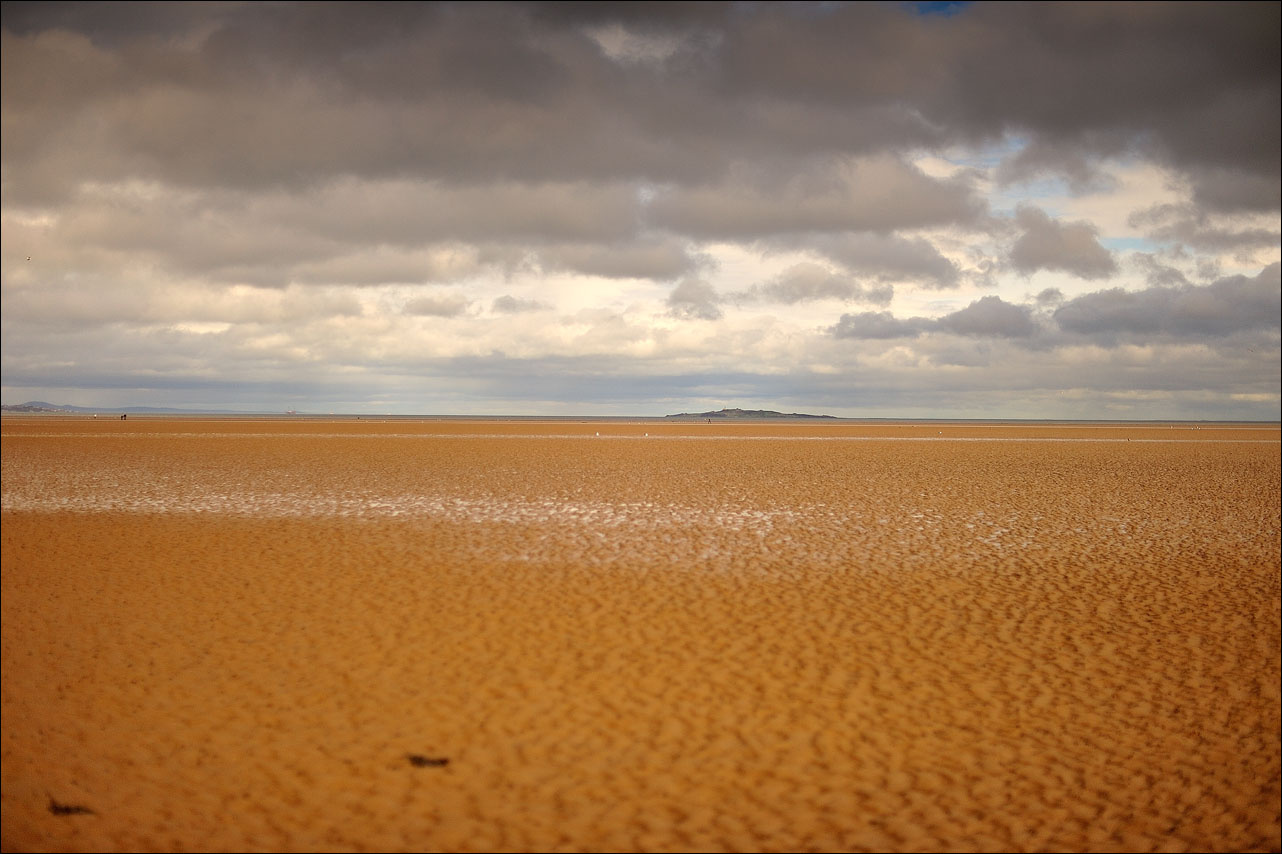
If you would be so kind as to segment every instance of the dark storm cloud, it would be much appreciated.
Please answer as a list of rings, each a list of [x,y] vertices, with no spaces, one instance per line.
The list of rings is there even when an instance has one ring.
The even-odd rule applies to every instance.
[[[1011,131],[1027,134],[1037,147],[1023,165],[1035,169],[1056,168],[1081,182],[1093,178],[1083,158],[1137,152],[1156,157],[1192,176],[1201,202],[1218,207],[1276,208],[1278,204],[1279,86],[1279,4],[1139,3],[1081,4],[992,4],[977,4],[949,19],[910,19],[872,3],[833,7],[825,14],[800,15],[792,6],[767,6],[757,15],[745,15],[722,51],[723,81],[735,91],[849,106],[897,100],[910,105],[949,138],[992,138]]]
[[[1226,212],[1249,211],[1264,212],[1277,210],[1282,202],[1280,198],[1278,176],[1237,165],[1213,165],[1193,164],[1186,170],[1192,182],[1194,201],[1200,209]],[[1268,105],[1262,103],[1255,106],[1267,113]]]
[[[1043,156],[1058,151],[1070,179],[1080,156],[1140,153],[1184,171],[1193,181],[1197,203],[1218,209],[1277,209],[1279,202],[1279,74],[1279,4],[1141,3],[1079,4],[978,4],[955,20],[960,30],[947,52],[953,73],[944,80],[927,111],[937,122],[978,132],[1001,127],[1029,132],[1034,143],[1044,142]]]
[[[5,154],[14,198],[52,198],[82,180],[116,180],[143,175],[189,185],[300,186],[338,176],[448,178],[452,181],[645,179],[706,187],[726,179],[733,164],[766,158],[803,159],[997,139],[1015,131],[1035,145],[1023,164],[1089,177],[1089,159],[1128,151],[1158,158],[1191,177],[1201,203],[1217,208],[1278,207],[1278,4],[978,4],[948,18],[915,16],[893,4],[715,5],[674,12],[656,8],[555,11],[552,7],[493,4],[255,4],[187,8],[127,6],[110,16],[92,6],[6,6],[3,67]],[[676,195],[668,215],[706,233],[741,233],[764,227],[761,214],[738,217],[706,198]],[[672,49],[652,63],[615,62],[592,35],[594,26],[671,39]],[[866,218],[873,228],[957,215],[955,197]],[[834,217],[802,205],[796,228]]]
[[[1091,336],[1113,336],[1124,334],[1152,336],[1161,333],[1182,337],[1219,337],[1241,332],[1278,329],[1281,309],[1282,279],[1276,262],[1254,277],[1238,276],[1226,277],[1206,286],[1154,287],[1134,292],[1112,289],[1087,294],[1068,301],[1054,312],[1053,319],[1064,331]]]
[[[168,3],[119,1],[105,4],[100,2],[11,2],[7,0],[1,5],[4,28],[20,35],[51,29],[60,29],[79,33],[98,43],[107,44],[136,40],[141,37],[166,38],[184,34],[213,21],[225,21],[245,4],[238,2],[196,2]]]
[[[181,39],[158,40],[140,37],[110,48],[70,31],[29,31],[24,37],[5,32],[4,79],[6,158],[29,162],[16,189],[25,198],[62,193],[78,179],[118,180],[143,174],[173,183],[197,186],[305,186],[340,176],[542,180],[636,176],[624,162],[657,165],[663,160],[681,161],[609,106],[618,76],[591,39],[576,31],[542,31],[526,25],[520,9],[479,5],[429,7],[421,4],[390,4],[369,9],[339,4],[248,4]],[[56,142],[74,133],[76,144]]]
[[[1016,211],[1015,222],[1024,231],[1012,247],[1010,258],[1015,269],[1027,275],[1042,269],[1064,271],[1084,279],[1108,278],[1118,270],[1111,253],[1098,242],[1098,231],[1093,225],[1084,222],[1062,223],[1049,217],[1045,212],[1035,207],[1022,206]]]

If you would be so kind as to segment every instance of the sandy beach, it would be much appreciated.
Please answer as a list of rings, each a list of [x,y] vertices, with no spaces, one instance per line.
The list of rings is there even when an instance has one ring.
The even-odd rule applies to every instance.
[[[4,851],[981,850],[1275,851],[1280,850],[1280,433],[1277,425],[393,421],[5,418],[2,425],[3,843]]]

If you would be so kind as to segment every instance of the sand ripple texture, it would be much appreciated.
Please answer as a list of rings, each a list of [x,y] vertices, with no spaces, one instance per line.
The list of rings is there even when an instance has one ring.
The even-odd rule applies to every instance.
[[[1241,426],[752,425],[112,421],[4,419],[2,448],[3,842],[4,850],[647,850],[1179,850],[1276,851],[1280,846],[1279,429]]]

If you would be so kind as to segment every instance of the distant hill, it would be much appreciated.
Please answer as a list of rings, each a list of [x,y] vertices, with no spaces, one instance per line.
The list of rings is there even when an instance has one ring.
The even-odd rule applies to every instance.
[[[22,404],[16,405],[4,405],[0,406],[0,411],[22,413],[49,413],[70,411],[69,409],[55,406],[52,404],[40,401],[33,401]]]
[[[709,419],[831,419],[836,420],[836,416],[795,413],[785,413],[769,410],[747,410],[736,408],[727,408],[719,411],[698,413],[681,413],[664,417],[672,419],[692,418]]]

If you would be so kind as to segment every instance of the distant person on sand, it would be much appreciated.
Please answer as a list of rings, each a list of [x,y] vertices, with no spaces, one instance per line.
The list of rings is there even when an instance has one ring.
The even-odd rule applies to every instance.
[[[123,414],[120,416],[120,420],[127,420],[127,414]]]

